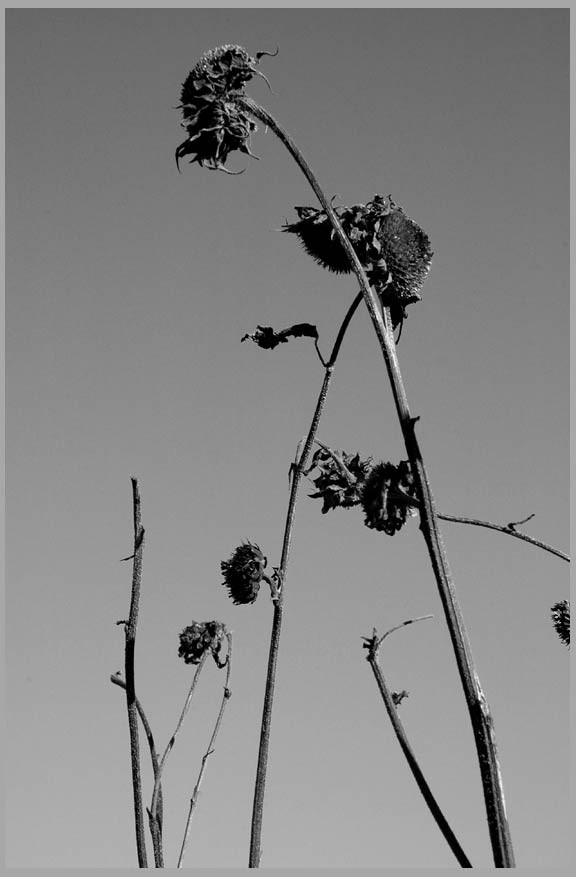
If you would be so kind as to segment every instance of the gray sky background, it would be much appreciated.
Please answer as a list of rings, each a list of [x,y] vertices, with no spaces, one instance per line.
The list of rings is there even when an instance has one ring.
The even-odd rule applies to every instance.
[[[234,632],[233,694],[206,777],[191,835],[189,866],[245,868],[272,607],[263,590],[255,606],[234,607],[221,584],[220,564],[244,538],[259,543],[272,566],[279,562],[290,462],[310,420],[323,373],[306,338],[268,352],[239,340],[257,326],[315,322],[327,352],[356,288],[353,281],[321,271],[290,236],[276,233],[295,205],[316,203],[300,173],[274,136],[260,129],[252,143],[260,162],[234,155],[228,164],[247,173],[234,178],[185,164],[179,176],[172,155],[183,138],[177,110],[181,83],[204,51],[227,42],[281,54],[262,63],[274,93],[258,78],[247,89],[292,133],[329,194],[350,205],[389,192],[428,233],[436,256],[419,305],[410,308],[398,353],[439,510],[504,523],[537,513],[525,531],[568,551],[568,164],[569,10],[173,9],[19,9],[7,14],[8,697],[9,708],[7,865],[14,867],[131,867],[135,861],[127,723],[123,693],[108,680],[123,664],[123,630],[114,623],[128,614],[132,539],[131,474],[140,477],[147,540],[137,653],[137,688],[162,750],[174,728],[192,673],[177,657],[178,633],[193,620],[222,619]],[[453,828],[476,868],[492,865],[475,751],[441,607],[416,520],[393,538],[366,529],[357,510],[324,515],[305,491],[299,504],[287,590],[271,744],[262,865],[270,867],[458,867],[425,807],[396,743],[362,649],[361,637],[429,612],[436,618],[394,634],[381,653],[390,686],[411,691],[400,712],[421,764]],[[568,596],[568,566],[562,560],[497,532],[444,523],[444,537],[483,687],[494,715],[512,834],[519,867],[562,867],[568,865],[568,655],[548,621],[551,604]],[[360,310],[346,337],[318,437],[332,446],[395,462],[405,456],[387,379],[369,318]],[[169,759],[164,779],[166,865],[175,866],[188,802],[220,699],[224,674],[207,665],[192,713]],[[147,804],[151,774],[144,756]]]

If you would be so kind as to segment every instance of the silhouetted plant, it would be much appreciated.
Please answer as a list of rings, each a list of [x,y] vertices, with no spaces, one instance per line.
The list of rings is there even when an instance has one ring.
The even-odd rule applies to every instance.
[[[246,85],[257,75],[268,81],[258,66],[267,51],[251,56],[242,46],[227,44],[204,53],[182,84],[179,107],[186,136],[174,152],[178,169],[183,159],[208,169],[238,175],[226,166],[231,155],[237,152],[254,158],[250,144],[260,122],[280,139],[306,178],[320,206],[296,206],[297,221],[284,223],[282,231],[295,235],[316,263],[334,273],[354,275],[360,289],[345,314],[328,359],[320,352],[318,327],[302,321],[280,331],[262,324],[239,340],[250,340],[267,351],[294,339],[313,339],[324,374],[308,433],[299,444],[290,471],[290,491],[279,564],[267,573],[267,560],[257,543],[243,542],[220,565],[224,585],[235,605],[250,605],[256,601],[263,581],[270,587],[273,613],[252,812],[249,867],[260,867],[261,839],[273,702],[288,568],[296,506],[303,477],[309,477],[315,489],[311,496],[322,500],[322,514],[337,508],[361,508],[365,525],[378,534],[395,535],[414,517],[418,517],[442,604],[474,736],[495,867],[515,867],[492,716],[478,676],[438,524],[440,519],[490,528],[526,541],[569,561],[568,555],[518,530],[530,517],[503,525],[438,513],[416,433],[417,418],[411,415],[396,353],[395,329],[404,323],[408,307],[420,301],[422,289],[431,267],[433,254],[428,234],[388,195],[375,194],[367,203],[337,206],[327,197],[294,141],[269,112],[246,95]],[[139,716],[147,735],[154,774],[154,786],[148,815],[156,867],[164,867],[162,841],[163,819],[162,773],[185,717],[202,668],[211,654],[219,669],[226,667],[226,679],[220,709],[192,796],[178,867],[182,865],[199,788],[228,699],[232,641],[230,631],[221,621],[193,622],[180,633],[178,656],[196,669],[178,724],[159,760],[148,720],[136,695],[134,655],[141,582],[144,529],[141,524],[138,482],[133,478],[134,550],[126,560],[134,559],[129,620],[118,622],[126,627],[125,679],[115,673],[111,680],[126,691],[130,739],[136,837],[139,867],[147,867],[137,721]],[[379,342],[405,446],[406,459],[394,463],[330,448],[318,440],[317,434],[336,363],[346,331],[361,301],[365,303]],[[365,648],[381,694],[401,746],[428,806],[462,867],[472,867],[439,808],[412,753],[397,712],[408,691],[389,691],[378,663],[379,649],[385,636],[366,638]],[[552,621],[560,639],[569,646],[569,603],[565,600],[552,606]],[[224,659],[220,655],[225,639],[228,647]]]
[[[417,512],[444,611],[468,709],[478,758],[495,867],[515,867],[495,740],[493,720],[476,670],[438,524],[439,519],[415,429],[417,418],[411,416],[395,350],[394,328],[403,323],[407,307],[421,299],[420,291],[430,268],[432,252],[427,234],[388,196],[375,195],[369,203],[335,208],[292,139],[267,110],[246,95],[245,87],[255,74],[263,52],[252,57],[241,46],[227,45],[204,54],[183,86],[181,107],[187,138],[177,149],[176,159],[192,154],[191,161],[223,171],[229,155],[236,150],[251,155],[248,144],[259,120],[280,139],[305,175],[321,207],[296,207],[298,221],[284,225],[284,231],[298,235],[306,251],[321,265],[334,272],[355,274],[381,347],[406,448],[407,460],[396,465],[389,463],[363,464],[357,454],[345,456],[342,467],[333,464],[333,451],[326,457],[316,454],[311,468],[308,463],[339,347],[357,304],[358,296],[342,324],[330,361],[325,362],[319,351],[317,333],[313,336],[325,373],[311,428],[291,468],[291,489],[281,561],[275,575],[279,585],[274,601],[274,612],[255,786],[249,866],[259,867],[263,808],[273,699],[291,533],[300,478],[316,466],[315,496],[323,498],[323,511],[362,504],[367,526],[393,535]],[[287,340],[291,333],[260,326],[253,335],[244,335],[268,350]],[[243,603],[254,600],[262,567],[259,560],[250,568],[237,589]],[[446,517],[451,520],[490,526],[540,545],[517,531],[514,524],[501,527],[484,522]]]

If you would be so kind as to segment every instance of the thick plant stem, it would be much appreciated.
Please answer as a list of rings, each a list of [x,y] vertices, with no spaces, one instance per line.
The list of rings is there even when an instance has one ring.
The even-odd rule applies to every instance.
[[[303,450],[292,468],[292,480],[283,541],[281,560],[279,570],[279,591],[274,603],[274,608],[261,729],[253,805],[249,862],[249,868],[259,868],[261,854],[261,836],[271,723],[277,664],[283,613],[284,589],[291,545],[296,505],[300,481],[312,449],[332,378],[335,363],[347,328],[362,299],[362,295],[358,293],[349,308],[338,333],[329,361],[325,366],[325,374],[308,434],[305,441]]]
[[[141,521],[141,507],[139,487],[137,478],[132,477],[134,532],[134,546],[131,603],[128,621],[124,624],[125,634],[125,674],[127,707],[130,741],[134,812],[137,849],[139,868],[148,868],[145,840],[141,781],[137,705],[135,689],[135,645],[142,575],[143,529]]]
[[[432,792],[420,767],[410,744],[391,694],[378,661],[378,655],[381,644],[384,637],[379,637],[374,629],[372,638],[367,640],[364,647],[368,649],[367,659],[374,675],[387,712],[400,746],[423,797],[434,819],[461,867],[469,868],[473,867],[446,819]],[[423,619],[412,619],[416,621]]]
[[[417,419],[411,416],[397,357],[389,308],[381,308],[377,296],[370,286],[364,270],[331,204],[320,187],[313,173],[294,142],[269,113],[251,99],[244,96],[235,97],[237,104],[268,126],[288,149],[307,179],[329,219],[356,275],[378,338],[390,381],[397,412],[418,495],[421,499],[420,525],[428,550],[439,592],[472,725],[483,789],[489,831],[495,867],[515,867],[514,856],[506,810],[492,718],[486,698],[481,687],[461,613],[439,528],[433,496],[414,427]]]

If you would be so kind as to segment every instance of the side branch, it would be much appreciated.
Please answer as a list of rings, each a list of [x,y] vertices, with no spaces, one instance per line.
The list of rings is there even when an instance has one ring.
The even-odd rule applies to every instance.
[[[152,730],[144,710],[139,699],[136,696],[136,707],[146,735],[149,747],[154,778],[157,778],[159,763]],[[110,681],[126,691],[126,684],[120,673],[115,673],[110,676]],[[161,825],[162,822],[162,792],[160,787],[158,809],[158,818]]]
[[[570,556],[558,549],[544,542],[515,529],[511,524],[505,525],[499,525],[491,522],[465,517],[449,515],[438,513],[439,518],[446,521],[472,525],[483,527],[495,530],[522,540],[553,554],[570,563]]]

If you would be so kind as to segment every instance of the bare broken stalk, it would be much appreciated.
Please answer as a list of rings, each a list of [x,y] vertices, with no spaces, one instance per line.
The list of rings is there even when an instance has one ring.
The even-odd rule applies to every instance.
[[[124,622],[125,638],[125,684],[130,742],[134,812],[138,862],[140,868],[147,868],[147,856],[145,840],[140,763],[137,704],[135,688],[135,646],[142,575],[142,559],[144,532],[141,521],[141,504],[138,478],[132,477],[134,532],[134,544],[131,600],[128,620]]]
[[[367,659],[373,672],[389,718],[403,753],[411,770],[416,782],[433,817],[460,865],[467,868],[472,866],[445,817],[432,792],[415,756],[398,713],[398,708],[387,685],[379,663],[379,650],[385,637],[394,631],[409,624],[432,617],[428,615],[412,619],[388,631],[382,636],[378,636],[376,629],[373,630],[373,636],[366,639],[364,646],[368,651]]]

